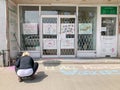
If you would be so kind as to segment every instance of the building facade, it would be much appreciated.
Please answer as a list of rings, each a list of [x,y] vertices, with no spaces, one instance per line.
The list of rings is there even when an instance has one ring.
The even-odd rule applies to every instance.
[[[0,15],[0,20],[3,22],[0,24],[1,30],[1,37],[4,37],[0,39],[2,43],[0,47],[0,50],[8,50],[8,55],[10,58],[14,58],[17,54],[17,52],[29,51],[31,55],[32,56],[36,58],[53,57],[76,57],[74,58],[81,57],[87,57],[91,58],[96,57],[119,57],[120,52],[119,47],[119,0],[97,0],[96,2],[93,0],[90,1],[86,0],[75,0],[73,4],[72,0],[67,1],[55,0],[57,1],[51,0],[46,1],[34,0],[1,0],[0,3],[0,12],[4,12]]]

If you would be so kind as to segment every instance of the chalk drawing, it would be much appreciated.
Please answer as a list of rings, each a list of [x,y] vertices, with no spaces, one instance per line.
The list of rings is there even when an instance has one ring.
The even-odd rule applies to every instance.
[[[89,70],[69,70],[61,69],[60,72],[65,75],[120,75],[120,70],[91,70],[93,71]]]
[[[82,65],[77,67],[73,66],[66,66],[62,65],[57,67],[53,66],[49,67],[45,67],[45,70],[52,71],[56,70],[57,71],[58,71],[63,74],[66,75],[120,75],[120,66],[116,65],[101,66],[100,64],[100,66],[90,65]]]

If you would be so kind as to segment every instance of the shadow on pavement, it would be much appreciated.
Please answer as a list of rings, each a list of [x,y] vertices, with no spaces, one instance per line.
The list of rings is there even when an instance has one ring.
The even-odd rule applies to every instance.
[[[51,67],[52,66],[57,66],[61,64],[61,61],[57,60],[49,60],[51,61],[48,60],[41,63],[45,66]]]
[[[22,82],[29,83],[36,83],[41,81],[47,77],[49,75],[46,75],[42,70],[40,73],[39,71],[36,75],[35,73],[35,79],[32,80],[28,79],[27,79]]]

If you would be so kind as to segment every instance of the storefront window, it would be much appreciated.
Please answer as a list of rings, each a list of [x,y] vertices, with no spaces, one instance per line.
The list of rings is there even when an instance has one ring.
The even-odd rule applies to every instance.
[[[41,9],[42,12],[40,13],[43,15],[75,15],[76,9],[76,7],[64,6],[51,6],[53,7],[49,6],[42,6]]]
[[[96,17],[97,13],[97,8],[95,7],[79,7],[78,12],[78,50],[95,50],[96,48],[96,21],[97,15]]]
[[[39,7],[37,6],[20,6],[19,10],[20,16],[20,37],[21,49],[24,50],[39,50],[40,46],[39,39],[39,29],[38,25],[39,19]]]
[[[102,17],[102,26],[101,24],[102,28],[101,31],[102,29],[101,34],[103,36],[114,36],[116,32],[116,18],[114,17]]]

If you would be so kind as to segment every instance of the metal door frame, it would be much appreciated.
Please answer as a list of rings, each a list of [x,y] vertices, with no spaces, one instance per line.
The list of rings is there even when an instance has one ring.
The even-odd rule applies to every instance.
[[[61,25],[60,20],[62,18],[75,18],[75,26],[74,39],[74,55],[60,55],[61,52],[60,51],[61,47],[60,49],[60,46],[59,46],[59,57],[75,57],[76,55],[76,47],[75,49],[76,45],[76,30],[77,32],[76,25],[76,16],[74,15],[59,15],[59,21],[58,19],[59,23],[59,37],[60,35],[60,23]],[[59,44],[60,45],[60,44],[61,43],[59,39]]]
[[[76,26],[76,16],[74,15],[41,15],[41,23],[40,28],[41,29],[40,32],[41,39],[40,37],[41,41],[40,39],[41,43],[41,57],[44,57],[42,58],[47,57],[75,57],[76,53],[76,47],[75,49],[76,45],[76,29],[77,31]],[[75,18],[75,31],[74,36],[75,34],[74,39],[75,46],[74,49],[74,55],[60,55],[60,19],[63,18]],[[43,31],[42,28],[43,30],[42,23],[43,25],[42,20],[43,18],[57,18],[57,55],[43,55]]]
[[[57,18],[57,26],[58,26],[58,15],[41,15],[41,28],[40,28],[41,30],[40,30],[40,33],[41,33],[41,40],[40,41],[41,41],[41,57],[58,57],[58,52],[57,52],[57,55],[43,55],[43,26],[42,25],[43,23],[42,23],[43,18]],[[58,34],[58,30],[57,30],[57,34]],[[58,41],[58,37],[57,37],[57,41]],[[58,27],[57,28],[58,29]],[[58,43],[57,44],[58,44]],[[57,45],[58,46],[58,45]],[[58,49],[57,50],[58,50]]]

